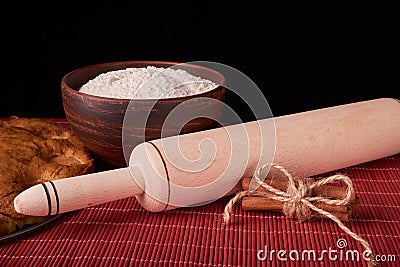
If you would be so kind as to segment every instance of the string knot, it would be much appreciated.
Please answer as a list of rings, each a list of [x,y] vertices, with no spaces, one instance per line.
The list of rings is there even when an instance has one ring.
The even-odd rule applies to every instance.
[[[283,213],[289,218],[296,219],[300,221],[304,221],[313,218],[312,213],[315,212],[334,221],[341,229],[363,245],[366,250],[370,252],[370,260],[367,266],[375,266],[375,263],[371,248],[368,242],[358,235],[353,232],[347,227],[336,216],[329,212],[314,205],[320,203],[331,205],[346,205],[350,203],[355,193],[351,179],[347,176],[340,174],[334,175],[318,180],[306,177],[293,177],[291,173],[286,170],[283,166],[274,163],[270,166],[279,170],[287,178],[288,182],[287,190],[283,191],[274,187],[260,179],[260,175],[262,170],[270,165],[266,164],[257,169],[253,177],[258,185],[266,189],[266,192],[256,191],[240,191],[229,201],[225,207],[223,217],[225,222],[229,221],[234,204],[244,197],[249,195],[269,198],[283,203]],[[344,182],[347,188],[345,196],[340,199],[334,199],[321,196],[314,196],[313,189],[321,186],[339,181]]]
[[[287,193],[290,196],[284,204],[283,207],[283,213],[289,218],[296,219],[300,221],[308,220],[308,219],[312,218],[312,213],[310,207],[304,202],[301,200],[306,199],[312,195],[312,189],[310,189],[310,181],[303,179],[296,179],[293,184],[288,186]]]

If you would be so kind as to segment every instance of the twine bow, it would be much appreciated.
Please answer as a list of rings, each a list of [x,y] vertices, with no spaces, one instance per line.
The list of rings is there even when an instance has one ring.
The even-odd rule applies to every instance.
[[[269,166],[267,163],[258,168],[253,177],[259,185],[266,189],[268,192],[262,192],[256,191],[252,192],[248,191],[240,191],[226,204],[223,215],[225,223],[229,222],[234,204],[244,197],[250,195],[264,197],[279,201],[284,203],[283,212],[288,218],[304,221],[312,218],[312,211],[316,212],[328,218],[337,223],[340,228],[354,239],[362,244],[369,253],[369,259],[368,266],[375,266],[374,258],[371,247],[367,241],[352,231],[347,227],[335,216],[329,212],[315,206],[313,203],[324,203],[330,205],[345,205],[350,203],[354,190],[351,179],[347,176],[339,174],[330,176],[319,180],[313,180],[309,178],[304,178],[294,177],[282,166],[274,163],[270,166],[277,169],[287,177],[288,181],[287,191],[285,192],[274,187],[266,183],[259,178],[262,170]],[[312,190],[317,187],[339,181],[345,182],[347,188],[346,195],[341,199],[332,199],[321,196],[312,196]]]

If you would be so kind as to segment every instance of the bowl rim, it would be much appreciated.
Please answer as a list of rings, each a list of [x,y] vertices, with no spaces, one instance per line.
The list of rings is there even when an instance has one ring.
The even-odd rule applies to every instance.
[[[225,94],[226,88],[225,86],[226,82],[225,76],[220,72],[211,68],[204,66],[191,63],[179,62],[171,61],[149,60],[130,60],[128,61],[113,61],[89,65],[77,68],[65,74],[61,79],[61,87],[62,91],[66,90],[71,94],[78,96],[84,96],[92,98],[97,100],[106,102],[110,101],[124,103],[132,101],[151,102],[157,101],[166,102],[173,100],[185,100],[190,99],[194,97],[201,97],[209,94],[216,91],[223,91]],[[177,65],[187,65],[191,67],[205,70],[214,74],[221,80],[220,84],[216,87],[210,90],[201,93],[190,95],[177,97],[161,98],[116,98],[99,96],[85,93],[79,91],[69,86],[65,80],[69,77],[75,74],[85,70],[92,69],[99,67],[105,66],[118,65],[119,64],[132,64],[155,65],[159,65],[164,64],[172,66]]]

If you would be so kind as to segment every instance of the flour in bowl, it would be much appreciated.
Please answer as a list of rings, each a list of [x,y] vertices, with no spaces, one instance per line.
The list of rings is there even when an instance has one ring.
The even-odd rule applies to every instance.
[[[138,68],[128,68],[120,70],[106,72],[99,75],[82,86],[79,92],[104,97],[126,99],[154,99],[180,97],[197,94],[209,91],[219,86],[213,82],[191,74],[181,69],[164,68],[152,66]]]

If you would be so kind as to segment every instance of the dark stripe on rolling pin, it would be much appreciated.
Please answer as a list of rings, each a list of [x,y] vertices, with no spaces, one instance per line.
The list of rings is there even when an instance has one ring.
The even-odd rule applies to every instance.
[[[54,214],[59,214],[59,209],[60,207],[59,202],[59,198],[58,193],[54,184],[52,181],[49,181],[53,188],[56,200],[56,213]]]
[[[45,184],[45,183],[40,184],[42,185],[45,191],[48,203],[48,215],[46,216],[50,216],[51,215],[51,211],[52,207],[51,204],[51,200],[49,192],[46,185]]]
[[[170,198],[170,180],[167,168],[167,166],[162,155],[160,150],[159,150],[157,146],[150,141],[147,143],[150,143],[156,150],[158,152],[163,163],[167,178],[168,186],[168,192],[167,201],[166,205],[162,211],[166,211],[167,208],[169,204]]]

